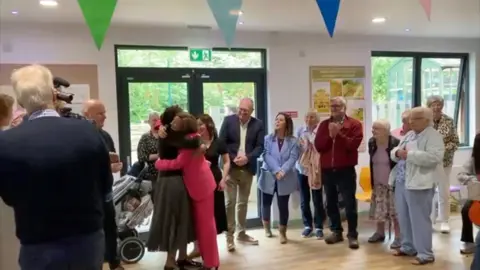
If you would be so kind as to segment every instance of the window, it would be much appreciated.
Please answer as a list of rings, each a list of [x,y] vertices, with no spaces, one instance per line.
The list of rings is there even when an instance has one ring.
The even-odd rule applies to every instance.
[[[388,119],[393,129],[401,127],[401,115],[404,110],[412,107],[412,100],[411,96],[412,90],[413,70],[412,68],[413,58],[405,57],[374,57],[372,60],[372,69],[373,109],[372,113],[373,119]]]
[[[425,106],[428,97],[434,95],[442,96],[445,102],[443,112],[453,118],[456,124],[461,145],[468,145],[469,140],[468,135],[468,54],[434,53],[387,52],[372,52],[372,94],[373,100],[372,119],[386,119],[390,121],[393,129],[399,128],[401,124],[401,113],[406,109],[418,106]]]
[[[189,52],[187,48],[155,49],[139,49],[121,48],[117,50],[117,55],[118,67],[147,68],[250,68],[264,68],[262,52],[258,51],[238,50],[212,50],[211,61],[200,62],[190,61]]]

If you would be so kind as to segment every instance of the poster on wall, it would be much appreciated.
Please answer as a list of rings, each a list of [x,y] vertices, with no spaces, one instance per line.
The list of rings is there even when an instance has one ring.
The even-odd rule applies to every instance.
[[[345,98],[347,102],[347,115],[360,121],[365,129],[365,67],[361,66],[310,66],[310,104],[319,114],[321,119],[327,119],[330,115],[330,102],[331,98],[341,96]],[[359,148],[360,153],[366,151],[365,137]]]

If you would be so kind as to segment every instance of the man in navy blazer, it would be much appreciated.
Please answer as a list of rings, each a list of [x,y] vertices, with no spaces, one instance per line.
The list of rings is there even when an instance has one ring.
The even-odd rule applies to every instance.
[[[227,182],[228,188],[226,192],[227,203],[226,201],[228,227],[227,238],[227,249],[232,252],[235,248],[234,237],[236,222],[238,225],[238,231],[237,240],[246,243],[257,245],[259,241],[245,233],[248,207],[248,203],[253,177],[256,172],[257,160],[263,152],[265,132],[263,122],[260,120],[251,116],[253,112],[254,103],[252,99],[248,98],[243,98],[240,102],[237,114],[226,116],[221,127],[219,137],[226,143],[231,162],[231,168]],[[235,208],[238,207],[237,217],[235,218]]]
[[[72,269],[79,270],[97,270],[102,268],[104,247],[103,218],[103,203],[107,195],[112,193],[113,178],[110,167],[110,157],[101,137],[96,129],[90,122],[60,117],[54,106],[55,96],[53,92],[52,73],[43,66],[34,65],[17,69],[12,76],[12,83],[17,102],[25,108],[29,119],[22,124],[0,134],[0,196],[6,204],[14,209],[16,234],[21,243],[19,263],[22,270]]]

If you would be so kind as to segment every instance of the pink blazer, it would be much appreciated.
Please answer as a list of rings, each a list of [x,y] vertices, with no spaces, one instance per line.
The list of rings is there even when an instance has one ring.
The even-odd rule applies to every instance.
[[[203,155],[195,153],[197,151],[195,150],[180,149],[178,157],[174,160],[170,160],[158,159],[155,163],[156,169],[161,171],[170,170],[183,170],[184,183],[191,198],[196,201],[200,201],[211,195],[216,188],[216,183],[208,163]]]

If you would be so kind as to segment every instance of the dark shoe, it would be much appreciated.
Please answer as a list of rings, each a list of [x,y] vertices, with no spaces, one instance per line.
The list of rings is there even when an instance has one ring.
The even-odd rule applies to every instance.
[[[357,239],[355,238],[348,238],[349,246],[350,249],[357,249],[359,248],[359,244]]]
[[[369,244],[370,243],[379,243],[384,242],[385,238],[385,236],[380,234],[376,232],[368,239]]]
[[[187,259],[183,260],[178,260],[177,262],[177,266],[181,268],[190,267],[194,267],[196,268],[203,267],[203,265],[202,263]]]
[[[174,267],[164,266],[164,270],[175,270],[178,268]]]
[[[399,238],[395,238],[391,245],[390,244],[390,249],[397,249],[401,248],[401,240]]]
[[[324,236],[323,230],[319,229],[316,229],[315,236],[317,240],[321,240],[325,237]]]
[[[344,241],[343,235],[340,233],[333,232],[328,236],[325,239],[326,244],[335,244]]]
[[[417,253],[416,252],[412,254],[407,253],[401,250],[402,249],[399,249],[395,250],[392,254],[393,256],[398,257],[413,257],[417,255]]]
[[[312,236],[312,228],[308,227],[305,227],[302,233],[302,237],[304,238],[308,238]]]

